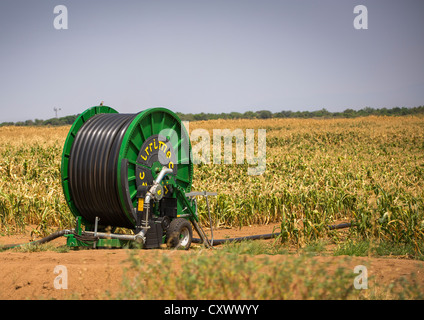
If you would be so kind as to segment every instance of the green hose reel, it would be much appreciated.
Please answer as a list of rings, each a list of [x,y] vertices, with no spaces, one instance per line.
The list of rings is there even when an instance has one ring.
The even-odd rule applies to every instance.
[[[177,224],[187,228],[184,222],[177,223],[172,221],[181,218],[194,222],[198,221],[195,203],[184,195],[192,190],[193,168],[189,135],[181,121],[176,114],[166,108],[151,108],[136,114],[120,114],[115,110],[106,106],[94,106],[80,114],[69,131],[63,149],[61,171],[63,192],[68,206],[77,220],[77,225],[85,225],[85,230],[103,232],[108,226],[114,230],[118,227],[131,229],[135,232],[140,231],[140,219],[145,219],[142,206],[145,195],[150,192],[162,169],[166,168],[168,173],[163,177],[154,190],[160,194],[155,194],[150,202],[149,228],[145,236],[148,245],[150,233],[153,243],[150,247],[156,247],[159,237],[163,243],[168,235],[169,227]],[[74,239],[68,239],[72,246],[80,245],[85,241]],[[185,228],[182,234],[188,234]]]

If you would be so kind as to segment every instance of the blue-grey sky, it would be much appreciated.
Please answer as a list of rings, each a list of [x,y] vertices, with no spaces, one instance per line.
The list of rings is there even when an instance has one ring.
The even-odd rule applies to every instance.
[[[302,0],[150,0],[146,1],[90,0],[0,0],[0,122],[51,118],[55,116],[53,108],[60,108],[59,116],[77,114],[102,101],[122,113],[134,113],[150,107],[162,106],[177,112],[191,113],[210,112],[215,113],[266,109],[275,112],[285,110],[316,110],[324,108],[330,111],[342,111],[348,108],[414,107],[424,104],[424,1],[358,0]],[[368,10],[368,30],[356,30],[352,22],[357,15],[352,11],[356,5],[365,5]],[[53,22],[56,16],[53,11],[56,5],[66,5],[68,12],[68,30],[55,30]]]

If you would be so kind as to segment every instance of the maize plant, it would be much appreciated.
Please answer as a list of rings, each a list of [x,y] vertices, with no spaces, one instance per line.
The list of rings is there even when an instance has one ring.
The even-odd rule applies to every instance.
[[[424,240],[424,118],[416,116],[394,117],[370,117],[347,119],[290,119],[216,120],[192,122],[188,130],[205,129],[212,138],[214,129],[241,129],[243,133],[248,129],[266,129],[266,168],[261,175],[248,175],[248,169],[250,165],[246,160],[236,163],[236,152],[232,152],[232,163],[216,163],[205,161],[194,166],[193,190],[218,192],[217,196],[209,199],[213,225],[235,227],[253,224],[280,223],[281,238],[284,242],[300,245],[328,236],[327,226],[337,221],[352,222],[354,227],[349,229],[349,236],[367,239],[373,238],[412,244],[419,250]],[[60,165],[62,149],[69,127],[43,128],[19,127],[1,127],[0,135],[0,232],[13,232],[32,225],[35,233],[46,234],[53,228],[72,226],[73,219],[62,194],[60,179]],[[201,225],[209,226],[210,222],[205,201],[199,198],[198,207]],[[215,152],[223,152],[210,146],[210,160]],[[201,142],[192,139],[193,146]]]

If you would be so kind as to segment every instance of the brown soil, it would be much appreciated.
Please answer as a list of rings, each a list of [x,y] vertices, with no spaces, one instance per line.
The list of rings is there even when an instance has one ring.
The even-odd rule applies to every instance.
[[[72,250],[62,253],[51,251],[29,252],[20,252],[16,250],[9,250],[0,252],[0,299],[4,300],[41,299],[100,299],[107,298],[105,292],[115,293],[121,290],[123,271],[124,267],[129,265],[128,258],[128,250],[116,249],[99,249],[97,250]],[[388,284],[401,277],[409,277],[415,273],[414,279],[424,291],[424,262],[415,260],[394,258],[356,257],[346,259],[329,255],[313,257],[319,262],[328,263],[329,267],[334,269],[342,261],[345,267],[352,270],[357,265],[365,265],[368,269],[368,275],[373,278],[376,282]],[[238,229],[222,229],[214,231],[214,239],[249,235],[271,233],[277,225],[269,224],[270,225],[245,227]],[[163,249],[156,250],[138,250],[137,254],[142,255],[150,261],[156,261],[158,254],[166,254],[176,258],[188,252]],[[65,266],[68,273],[68,289],[56,289],[54,283],[59,274],[54,273],[56,266]],[[0,237],[0,245],[12,243],[25,243],[31,240],[28,233],[22,235],[6,236]],[[275,255],[270,258],[276,261],[290,259],[290,255]],[[53,240],[52,244],[59,246],[65,245],[65,237]]]

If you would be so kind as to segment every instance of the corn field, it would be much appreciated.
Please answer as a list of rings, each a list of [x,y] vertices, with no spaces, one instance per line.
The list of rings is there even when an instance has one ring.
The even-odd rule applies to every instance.
[[[202,128],[262,128],[267,130],[267,153],[265,174],[258,176],[246,175],[246,165],[200,165],[196,167],[194,189],[204,189],[218,191],[218,196],[212,207],[213,219],[219,225],[245,225],[257,223],[281,222],[281,239],[285,242],[301,245],[328,236],[337,237],[337,231],[329,231],[327,226],[339,222],[352,222],[354,227],[350,229],[351,236],[367,239],[376,239],[413,244],[417,249],[423,246],[424,230],[424,117],[367,117],[354,119],[300,120],[296,119],[248,120],[196,122],[189,129]],[[203,205],[201,212],[207,211]],[[209,220],[203,215],[205,223]]]
[[[281,240],[286,243],[301,245],[325,237],[337,237],[336,231],[329,231],[327,226],[336,222],[352,222],[354,227],[350,229],[350,236],[363,239],[377,239],[412,244],[419,250],[423,247],[424,233],[424,117],[370,117],[350,119],[278,119],[256,120],[217,120],[190,122],[190,131],[199,128],[208,130],[212,135],[212,129],[266,129],[266,171],[260,176],[247,175],[248,164],[203,164],[197,164],[194,168],[193,190],[218,191],[218,196],[210,199],[212,218],[215,227],[238,226],[276,222],[280,223]],[[69,127],[52,128],[0,127],[0,233],[15,233],[29,226],[36,235],[45,235],[53,230],[73,227],[74,219],[65,202],[61,188],[60,167],[62,149]],[[199,199],[199,209],[202,225],[209,226],[205,200]]]

